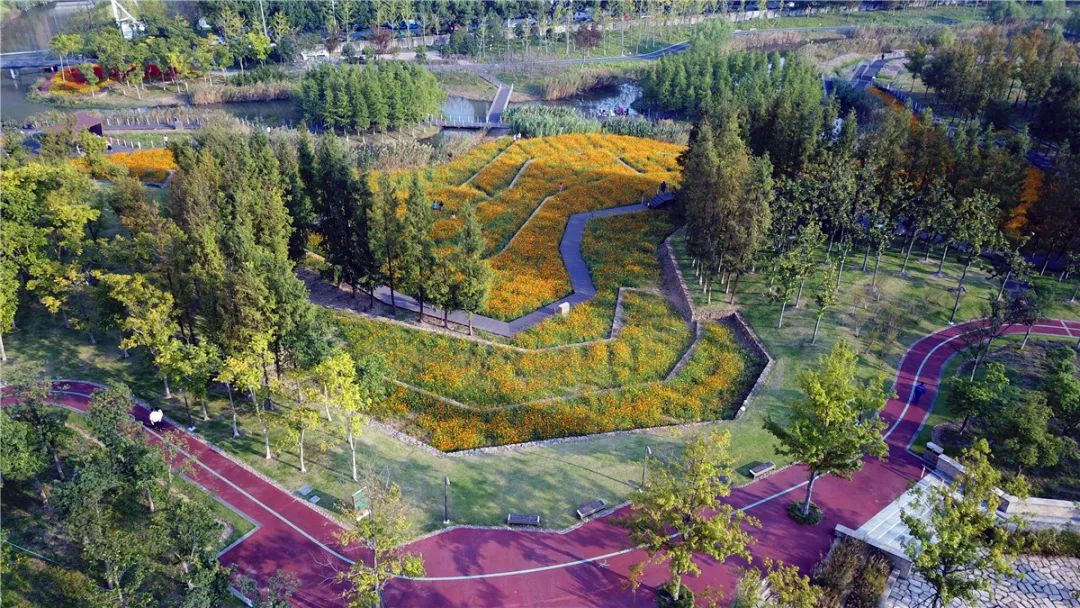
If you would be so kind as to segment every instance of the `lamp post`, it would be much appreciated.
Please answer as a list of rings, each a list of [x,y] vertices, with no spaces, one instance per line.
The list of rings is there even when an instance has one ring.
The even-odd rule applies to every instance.
[[[444,512],[443,525],[450,525],[449,508],[449,500],[448,496],[450,484],[449,476],[444,476]]]
[[[652,453],[651,447],[647,446],[646,445],[643,459],[642,474],[641,483],[638,491],[643,491],[645,487],[647,474],[647,468],[648,458]]]

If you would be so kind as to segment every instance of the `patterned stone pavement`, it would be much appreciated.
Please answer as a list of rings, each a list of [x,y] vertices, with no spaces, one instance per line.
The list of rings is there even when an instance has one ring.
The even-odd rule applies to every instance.
[[[1064,557],[1046,557],[1027,554],[1016,561],[1017,570],[1021,573],[1021,577],[995,581],[989,592],[983,594],[971,605],[988,608],[1080,608],[1080,559]],[[885,604],[884,608],[915,608],[928,605],[932,592],[925,580],[913,573],[908,580],[899,579],[894,581]],[[963,605],[954,601],[949,608],[957,608]]]

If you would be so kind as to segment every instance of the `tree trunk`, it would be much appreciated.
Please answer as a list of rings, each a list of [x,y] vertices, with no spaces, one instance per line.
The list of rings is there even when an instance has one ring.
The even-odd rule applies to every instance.
[[[862,263],[862,267],[861,271],[866,273],[868,264],[868,257],[871,247],[870,243],[868,243],[864,252],[864,259]]]
[[[1020,351],[1025,349],[1032,331],[1033,325],[1028,325],[1024,338],[1020,346]]]
[[[2,330],[0,333],[0,362],[7,362],[6,352],[4,347]]]
[[[817,320],[816,320],[813,334],[811,343],[812,345],[816,344],[819,329],[822,318],[824,314],[824,310],[821,310],[817,316]]]
[[[299,447],[300,464],[301,472],[306,473],[305,453],[304,448],[304,441],[306,430],[302,428],[300,432]]]
[[[205,422],[210,420],[207,409],[206,400],[205,398],[200,398],[199,403],[201,411],[202,419]]]
[[[146,490],[147,499],[148,499],[149,512],[154,514],[155,510],[155,504],[153,499],[152,492],[150,486]]]
[[[782,304],[779,318],[778,322],[777,329],[781,329],[782,327],[785,309],[786,309],[787,301],[784,301]]]
[[[350,459],[352,479],[355,483],[358,479],[356,461],[355,438],[354,436],[352,418],[348,417],[346,422],[347,426],[347,438],[350,450]]]
[[[182,399],[184,403],[187,417],[188,428],[189,430],[194,428],[192,413],[188,397],[186,390],[182,395]]]
[[[738,282],[742,274],[737,271],[734,278],[731,282],[731,290],[730,294],[729,305],[734,305],[736,296]]]
[[[163,380],[165,392],[165,397],[167,398],[171,398],[171,394],[169,385],[167,377],[163,377]]]
[[[473,312],[468,310],[468,335],[473,337]]]
[[[941,257],[936,273],[937,276],[943,276],[943,265],[946,259],[947,254],[949,249],[949,243],[945,243],[944,251]]]
[[[837,278],[836,283],[834,287],[834,291],[839,289],[842,277],[843,269],[845,264],[847,252],[846,247],[842,251],[838,269]]]
[[[237,419],[237,413],[231,389],[231,385],[226,384],[230,407],[233,438],[237,438],[241,435],[238,430]]]
[[[802,508],[802,513],[804,517],[809,516],[813,488],[818,476],[817,472],[812,470],[808,482],[806,496]]]
[[[272,460],[272,455],[270,446],[269,435],[269,428],[267,423],[264,418],[260,417],[260,421],[264,435],[264,440],[265,454],[264,458],[267,460]]]
[[[876,288],[876,281],[878,277],[880,266],[881,259],[882,255],[882,251],[880,248],[877,252],[876,260],[872,280],[871,286]],[[905,262],[906,264],[906,257]]]
[[[1007,283],[1011,276],[1012,272],[1010,269],[1003,278],[1001,286],[994,301],[1000,301],[1001,298],[1006,287]]]
[[[914,244],[915,238],[917,234],[917,230],[912,236],[908,246],[900,272],[901,275],[906,275],[906,269],[908,265],[909,260]],[[880,254],[879,259],[880,261]]]
[[[974,258],[969,258],[968,262],[965,265],[961,276],[958,282],[955,302],[949,319],[950,324],[954,323],[955,316],[958,309],[963,290],[963,284],[973,259]]]
[[[798,309],[800,306],[801,298],[803,290],[805,283],[805,276],[800,282],[800,283],[796,298],[794,305],[794,308]]]

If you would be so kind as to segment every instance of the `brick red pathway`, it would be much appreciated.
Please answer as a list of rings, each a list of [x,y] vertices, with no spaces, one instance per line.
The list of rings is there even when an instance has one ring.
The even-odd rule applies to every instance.
[[[414,542],[409,549],[423,553],[428,568],[425,580],[394,580],[385,592],[388,606],[569,606],[614,607],[655,606],[651,588],[664,580],[663,568],[651,568],[645,577],[645,588],[635,594],[624,587],[629,566],[645,555],[631,548],[625,532],[611,523],[611,515],[564,533],[488,529],[456,528]],[[751,548],[756,562],[768,557],[809,569],[831,545],[833,529],[838,522],[855,529],[905,491],[922,473],[921,461],[907,451],[933,403],[941,374],[948,359],[965,345],[962,337],[977,321],[944,329],[919,340],[903,356],[896,381],[897,397],[888,401],[882,415],[890,425],[887,437],[891,453],[886,461],[869,460],[851,481],[828,477],[815,484],[815,501],[825,509],[825,521],[814,527],[799,526],[786,516],[786,503],[800,495],[807,476],[804,466],[793,466],[734,491],[728,501],[759,519],[763,527],[752,531],[757,541]],[[352,560],[366,558],[362,552],[342,547],[335,538],[341,526],[287,492],[192,435],[188,457],[195,463],[191,479],[257,524],[258,530],[221,554],[221,561],[263,581],[279,569],[293,572],[303,581],[294,605],[308,607],[343,606],[334,576]],[[739,563],[718,564],[708,559],[701,559],[702,576],[685,581],[697,592],[708,586],[729,592],[734,587]],[[66,380],[55,385],[54,402],[78,411],[85,410],[96,385]],[[1080,337],[1080,321],[1043,320],[1033,333]],[[908,404],[912,388],[922,380],[928,388],[918,404]],[[139,406],[132,413],[148,428],[147,409]],[[150,432],[154,442],[163,425]],[[1024,328],[1014,327],[1009,333],[1021,333]]]

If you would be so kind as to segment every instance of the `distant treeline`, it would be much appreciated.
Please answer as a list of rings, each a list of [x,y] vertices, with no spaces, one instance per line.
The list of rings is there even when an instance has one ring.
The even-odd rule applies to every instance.
[[[297,106],[310,125],[316,125],[333,130],[366,131],[413,124],[439,111],[446,95],[432,74],[425,68],[400,62],[387,62],[362,66],[350,65],[322,65],[304,74],[296,99]]]

